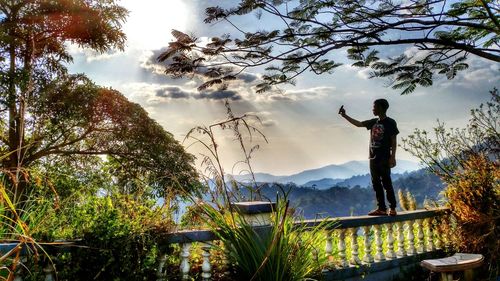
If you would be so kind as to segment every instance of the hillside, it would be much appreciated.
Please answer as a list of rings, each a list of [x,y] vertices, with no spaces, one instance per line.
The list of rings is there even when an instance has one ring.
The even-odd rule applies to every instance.
[[[261,190],[263,196],[267,199],[275,201],[277,194],[282,194],[281,189],[289,191],[289,199],[293,207],[306,218],[314,218],[318,216],[329,216],[334,217],[338,216],[361,215],[365,214],[376,207],[375,199],[375,195],[372,189],[358,186],[351,187],[341,186],[339,182],[333,187],[323,190],[300,186],[293,184],[278,184],[264,183]],[[439,194],[443,188],[443,184],[438,177],[429,173],[424,169],[401,175],[393,182],[396,194],[401,189],[405,191],[410,191],[415,197],[419,206],[422,207],[424,200],[426,199],[439,200]]]

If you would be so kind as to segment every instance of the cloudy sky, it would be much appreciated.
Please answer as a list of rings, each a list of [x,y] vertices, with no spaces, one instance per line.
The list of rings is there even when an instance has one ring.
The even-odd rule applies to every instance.
[[[240,82],[236,82],[226,91],[214,94],[197,92],[195,83],[187,79],[173,80],[164,75],[162,67],[155,62],[155,58],[172,39],[170,33],[172,29],[194,34],[201,40],[226,33],[235,33],[232,27],[223,23],[206,25],[202,22],[205,7],[216,4],[223,5],[236,1],[194,0],[122,0],[121,4],[131,12],[124,28],[128,38],[126,51],[100,54],[71,47],[75,59],[69,70],[75,73],[85,73],[98,84],[117,89],[131,100],[142,105],[154,119],[181,141],[193,126],[208,125],[225,118],[224,98],[229,98],[234,114],[255,113],[261,118],[260,128],[267,138],[268,144],[256,136],[251,144],[261,146],[252,159],[254,170],[282,175],[332,164],[339,164],[353,160],[367,160],[369,134],[367,130],[353,127],[337,114],[338,108],[343,104],[350,116],[360,120],[372,118],[371,107],[374,99],[386,98],[390,104],[388,115],[396,120],[402,137],[408,136],[416,128],[430,130],[438,119],[453,127],[462,127],[467,123],[470,109],[489,100],[489,89],[500,86],[498,65],[475,57],[469,57],[470,68],[451,81],[437,81],[431,88],[419,88],[411,95],[401,96],[399,92],[386,87],[387,81],[368,79],[368,71],[349,66],[343,51],[331,55],[339,62],[346,62],[333,73],[320,76],[307,74],[300,77],[295,86],[283,87],[284,94],[255,94],[252,87],[258,81],[259,71],[245,73]],[[217,136],[226,170],[230,172],[234,163],[243,158],[229,132],[217,131]],[[239,19],[234,22],[247,31],[254,30],[260,26],[273,26],[273,21],[264,18],[262,24],[252,15]],[[200,146],[189,146],[190,142],[185,141],[188,151],[196,155],[204,152]],[[399,159],[416,160],[400,148],[397,154]],[[401,51],[413,52],[413,48],[409,47]],[[396,49],[387,49],[387,53],[399,51]]]

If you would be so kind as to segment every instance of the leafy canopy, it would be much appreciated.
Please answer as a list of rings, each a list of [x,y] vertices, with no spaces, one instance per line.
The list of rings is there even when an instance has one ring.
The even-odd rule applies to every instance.
[[[346,49],[348,58],[353,62],[353,66],[371,68],[371,77],[387,77],[392,88],[402,90],[402,94],[412,93],[417,86],[430,87],[437,76],[444,76],[448,79],[453,79],[459,71],[467,69],[466,59],[469,54],[491,61],[500,62],[499,40],[500,30],[499,18],[500,4],[493,0],[464,0],[451,2],[444,0],[359,0],[324,0],[320,1],[304,0],[241,0],[234,7],[224,8],[217,6],[206,8],[205,23],[210,24],[223,20],[234,26],[238,36],[234,37],[227,34],[212,38],[208,44],[201,44],[196,37],[174,30],[175,41],[171,42],[165,52],[159,56],[158,60],[167,62],[166,73],[173,77],[181,77],[194,74],[202,79],[200,90],[210,87],[227,87],[229,81],[236,79],[237,75],[247,69],[264,66],[267,71],[257,88],[257,92],[269,91],[273,85],[293,82],[296,77],[307,71],[317,74],[331,73],[342,64],[332,59],[331,53]],[[254,13],[258,19],[264,17],[278,21],[272,27],[249,31],[233,23],[234,18],[242,17]],[[388,46],[414,46],[416,51],[411,54],[405,53],[393,56],[389,51]],[[386,52],[389,57],[381,60],[381,52]]]
[[[118,5],[116,0],[41,0],[23,1],[7,0],[0,2],[0,140],[1,170],[14,176],[12,188],[18,194],[24,194],[27,185],[22,175],[27,175],[35,167],[42,171],[54,171],[51,167],[63,163],[83,167],[80,161],[89,161],[88,167],[101,170],[103,163],[96,156],[106,156],[115,173],[113,179],[123,185],[131,185],[130,190],[137,190],[139,182],[151,186],[160,196],[175,186],[193,187],[197,175],[193,167],[194,156],[186,153],[181,145],[138,105],[129,101],[121,94],[115,90],[96,85],[83,75],[70,75],[65,66],[72,61],[68,46],[74,44],[99,53],[123,49],[126,39],[121,27],[128,13],[126,9]]]

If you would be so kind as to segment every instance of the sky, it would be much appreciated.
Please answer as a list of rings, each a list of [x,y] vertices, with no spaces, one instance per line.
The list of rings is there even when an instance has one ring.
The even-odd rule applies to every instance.
[[[141,104],[153,118],[186,147],[187,151],[201,159],[200,155],[207,152],[199,145],[191,145],[192,139],[184,140],[190,129],[196,126],[206,126],[225,119],[226,113],[223,100],[228,97],[234,115],[249,113],[258,115],[263,123],[255,122],[268,141],[254,134],[249,148],[258,144],[259,148],[252,156],[253,171],[270,173],[276,175],[287,175],[309,169],[356,160],[367,160],[369,133],[366,129],[353,127],[336,113],[342,104],[349,115],[359,120],[374,118],[371,112],[373,100],[380,98],[388,99],[390,106],[387,115],[396,120],[400,131],[399,140],[408,136],[416,129],[432,130],[439,119],[449,127],[464,127],[469,119],[470,110],[489,100],[489,90],[500,86],[499,65],[473,56],[468,57],[469,69],[461,73],[453,80],[438,80],[430,88],[419,88],[412,94],[403,96],[397,91],[387,87],[387,81],[380,79],[368,79],[368,70],[352,67],[345,59],[345,50],[330,55],[344,64],[331,74],[315,75],[309,72],[299,77],[295,86],[282,87],[284,93],[255,94],[253,87],[262,73],[257,70],[246,72],[241,81],[232,83],[227,91],[214,95],[200,93],[196,89],[196,83],[188,79],[171,79],[164,74],[162,65],[156,63],[155,58],[172,39],[171,30],[176,29],[197,36],[201,40],[227,33],[235,33],[234,28],[225,23],[203,24],[203,14],[206,7],[216,5],[226,5],[233,1],[225,0],[123,0],[119,3],[131,12],[123,27],[128,39],[125,51],[111,51],[102,55],[70,45],[70,51],[74,59],[69,68],[72,73],[84,73],[99,85],[117,89],[131,101]],[[222,162],[226,171],[235,174],[242,172],[242,167],[234,166],[243,156],[229,131],[216,130],[215,134],[220,148]],[[234,23],[248,31],[264,26],[272,27],[276,22],[265,18],[260,21],[253,15],[235,19]],[[399,147],[396,158],[406,160],[419,161]],[[386,49],[387,53],[402,51],[410,53],[416,51],[410,45],[403,49]]]

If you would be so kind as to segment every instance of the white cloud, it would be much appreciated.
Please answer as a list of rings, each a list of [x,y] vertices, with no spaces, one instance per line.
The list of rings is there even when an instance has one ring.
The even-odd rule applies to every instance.
[[[484,81],[493,82],[499,78],[498,75],[498,69],[496,73],[495,72],[495,71],[490,68],[481,68],[483,69],[479,69],[472,71],[465,72],[463,76],[467,81],[473,82],[477,82]]]
[[[345,64],[337,68],[341,71],[347,73],[354,73],[357,75],[355,76],[364,80],[369,80],[370,78],[370,74],[372,71],[372,69],[370,68],[364,68],[366,67],[360,68],[361,67],[352,66],[352,64]]]
[[[68,45],[67,43],[67,49],[69,53],[72,57],[80,56],[84,57],[86,62],[89,63],[96,61],[102,61],[111,59],[116,58],[122,56],[126,56],[129,54],[125,51],[115,50],[111,50],[107,52],[101,53],[100,53],[88,48],[82,48],[75,44],[73,44],[69,43]]]
[[[316,87],[302,89],[295,89],[279,90],[271,92],[254,95],[255,101],[260,102],[268,103],[273,102],[289,102],[309,100],[322,99],[330,95],[334,92],[336,92],[336,87],[332,86],[320,86]]]

